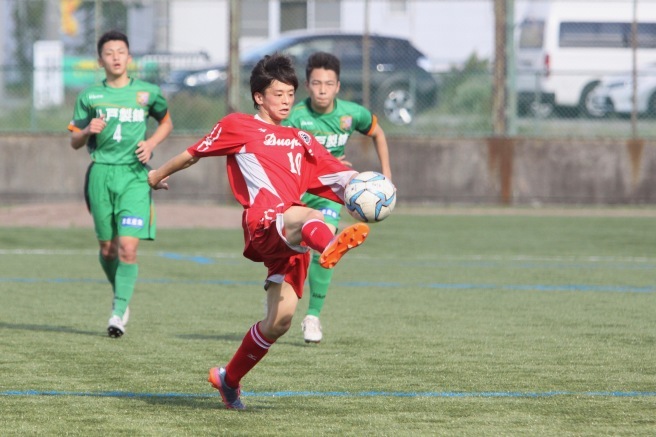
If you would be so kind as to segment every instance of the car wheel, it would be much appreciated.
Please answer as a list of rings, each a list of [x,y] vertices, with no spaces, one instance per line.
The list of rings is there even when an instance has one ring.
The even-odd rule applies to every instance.
[[[408,125],[414,120],[416,104],[415,99],[408,90],[408,89],[402,86],[396,86],[388,89],[382,96],[382,102],[381,104],[384,115],[391,123],[398,125]]]
[[[588,118],[602,118],[609,115],[609,111],[607,105],[599,103],[595,94],[595,90],[599,84],[599,80],[586,85],[582,91],[579,103],[579,112],[580,116]]]

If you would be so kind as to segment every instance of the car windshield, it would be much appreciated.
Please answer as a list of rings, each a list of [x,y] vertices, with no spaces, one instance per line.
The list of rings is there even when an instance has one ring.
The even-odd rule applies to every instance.
[[[293,39],[292,37],[283,37],[281,38],[251,50],[246,53],[242,56],[242,63],[251,63],[255,64],[266,55],[270,55],[288,46]]]
[[[526,19],[521,25],[520,32],[519,47],[523,49],[539,49],[543,47],[544,41],[544,29],[545,25],[544,21]]]

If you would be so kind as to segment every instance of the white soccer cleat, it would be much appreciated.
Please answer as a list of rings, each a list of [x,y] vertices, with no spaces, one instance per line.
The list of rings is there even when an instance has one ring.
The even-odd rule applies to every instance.
[[[109,336],[113,338],[118,338],[122,336],[125,332],[125,328],[121,317],[115,315],[111,315],[113,316],[109,319],[107,331]]]
[[[307,315],[302,322],[302,330],[304,335],[304,339],[306,343],[319,343],[322,339],[322,329],[320,321],[318,317],[310,315]]]

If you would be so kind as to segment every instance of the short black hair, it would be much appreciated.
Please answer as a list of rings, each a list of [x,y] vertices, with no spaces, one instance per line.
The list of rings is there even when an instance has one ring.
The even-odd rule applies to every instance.
[[[259,93],[264,94],[265,89],[269,87],[274,80],[293,86],[295,91],[298,89],[298,79],[295,72],[291,58],[285,55],[276,52],[272,55],[266,55],[256,64],[251,73],[250,80],[251,94],[254,104],[255,110],[259,109],[259,106],[255,100],[254,94]]]
[[[322,68],[326,70],[331,70],[335,72],[339,81],[340,74],[340,62],[338,58],[334,55],[330,53],[324,52],[315,52],[308,58],[306,66],[306,80],[309,81],[311,74],[314,69]]]
[[[97,45],[97,49],[99,57],[101,57],[104,44],[110,41],[124,41],[129,51],[129,44],[128,37],[123,33],[119,31],[115,30],[110,30],[102,35],[99,39]]]

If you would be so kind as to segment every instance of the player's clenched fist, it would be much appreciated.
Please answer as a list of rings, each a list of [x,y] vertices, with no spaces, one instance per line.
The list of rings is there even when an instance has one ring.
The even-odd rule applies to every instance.
[[[89,134],[97,134],[101,132],[105,127],[107,124],[104,119],[104,115],[102,115],[98,118],[93,118],[90,122],[88,126]]]
[[[150,170],[148,174],[148,183],[150,187],[156,190],[163,189],[168,190],[169,187],[167,182],[169,175],[161,179],[156,170]]]

